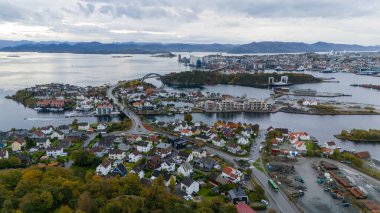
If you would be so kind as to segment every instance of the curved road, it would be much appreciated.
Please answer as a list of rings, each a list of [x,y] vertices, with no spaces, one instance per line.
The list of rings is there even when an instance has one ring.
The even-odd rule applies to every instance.
[[[141,120],[137,114],[130,110],[121,103],[118,100],[114,95],[112,92],[114,89],[120,85],[120,83],[117,84],[112,86],[110,86],[107,90],[107,96],[111,99],[113,99],[113,103],[120,106],[120,110],[127,116],[129,117],[132,122],[132,126],[131,129],[128,130],[127,133],[132,134],[148,134],[151,132],[144,128],[142,123]]]

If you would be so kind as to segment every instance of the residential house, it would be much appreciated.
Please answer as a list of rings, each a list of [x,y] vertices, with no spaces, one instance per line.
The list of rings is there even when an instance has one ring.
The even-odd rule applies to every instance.
[[[234,143],[228,143],[226,147],[228,152],[235,154],[237,154],[241,152],[242,151],[240,146]]]
[[[77,141],[85,140],[86,138],[86,134],[82,132],[76,131],[75,132],[71,132],[67,134],[66,134],[65,138],[66,138],[72,142]]]
[[[185,177],[181,182],[181,183],[180,187],[182,191],[189,195],[196,194],[199,192],[199,183],[196,181],[195,181],[188,177]]]
[[[176,165],[174,161],[171,159],[166,159],[168,160],[164,160],[161,164],[159,169],[162,170],[168,171],[169,172],[173,172],[175,169],[175,165]]]
[[[112,174],[115,175],[120,175],[118,176],[123,177],[127,175],[127,170],[123,163],[120,163],[113,169]]]
[[[127,151],[131,149],[131,145],[129,141],[124,141],[118,144],[118,149],[125,151]]]
[[[46,137],[44,133],[40,130],[38,130],[33,132],[32,132],[29,137],[31,139],[35,139],[42,138]]]
[[[306,151],[306,146],[305,142],[301,141],[297,141],[293,143],[294,148],[299,151]]]
[[[8,159],[9,158],[9,154],[7,149],[1,149],[0,152],[0,159]]]
[[[99,164],[96,168],[96,173],[100,175],[106,176],[110,172],[112,167],[111,166],[111,162],[108,160],[103,161],[100,165]]]
[[[24,138],[23,137],[19,137],[14,141],[13,141],[11,145],[12,151],[17,152],[22,150],[22,148],[26,146],[26,142]]]
[[[219,147],[224,147],[226,143],[224,140],[218,137],[214,137],[213,139],[212,137],[212,144]]]
[[[65,149],[69,148],[69,146],[70,148],[72,144],[71,141],[67,140],[66,139],[66,138],[62,140],[61,139],[59,146],[63,147]]]
[[[159,168],[161,163],[160,164],[160,159],[161,159],[159,155],[154,155],[154,156],[150,158],[147,162],[147,167],[152,170]]]
[[[304,132],[291,132],[289,136],[292,143],[293,143],[299,140],[303,141],[307,141],[310,140],[310,135],[308,133]]]
[[[132,168],[131,173],[133,173],[137,175],[138,175],[138,176],[141,180],[145,175],[144,169],[144,165],[138,165]]]
[[[196,136],[196,140],[197,139],[201,140],[205,142],[210,141],[211,138],[207,135],[204,133],[200,133],[200,134]]]
[[[233,168],[234,167],[225,167],[222,171],[222,177],[227,179],[234,183],[236,183],[240,181],[242,177],[242,173],[238,170]]]
[[[46,126],[48,127],[43,127],[39,130],[42,132],[46,135],[48,135],[52,134],[53,130],[54,130],[53,126]]]
[[[54,157],[55,158],[61,156],[67,156],[67,155],[66,151],[65,153],[62,147],[49,147],[51,148],[47,148],[46,151],[46,155],[50,157]]]
[[[128,157],[129,158],[129,162],[136,162],[140,160],[140,158],[141,160],[143,156],[141,154],[138,150],[135,150],[129,154]]]
[[[193,169],[192,165],[188,162],[184,162],[186,163],[181,164],[177,170],[177,173],[186,177],[188,177],[193,173]]]
[[[238,137],[237,143],[241,145],[248,145],[250,143],[249,138],[242,136],[244,137]]]
[[[109,158],[113,160],[121,160],[125,158],[126,156],[126,152],[119,149],[112,149],[110,150],[109,151]]]
[[[213,185],[214,186],[224,185],[229,183],[229,180],[224,178],[223,178],[221,174],[213,173],[212,172],[209,176],[209,183]]]
[[[90,127],[89,123],[85,122],[81,122],[83,123],[78,123],[78,130],[83,131],[88,131]]]
[[[171,155],[172,151],[172,149],[171,144],[167,143],[159,143],[156,147],[155,154],[160,156],[161,158],[165,158],[170,155]]]
[[[202,158],[207,157],[208,153],[206,149],[193,149],[192,153],[194,158]]]
[[[98,146],[102,147],[106,149],[111,149],[111,148],[116,137],[114,136],[105,136],[107,137],[102,137],[98,143]]]
[[[136,146],[138,151],[141,152],[146,153],[150,151],[153,147],[152,148],[152,143],[148,142],[139,141],[137,144],[137,146]]]
[[[70,131],[70,126],[68,125],[59,125],[57,129],[65,134],[65,135],[69,133]]]
[[[209,170],[216,169],[220,169],[220,165],[214,160],[210,158],[206,158],[208,157],[204,158],[200,158],[200,159],[198,158],[194,159],[194,165],[198,166],[199,168]]]
[[[250,203],[249,202],[248,196],[242,188],[238,187],[238,188],[228,191],[228,197],[231,202],[235,205],[242,202],[246,204]]]
[[[95,154],[95,156],[100,158],[107,154],[108,152],[108,150],[102,147],[96,146],[97,147],[92,147],[89,151]]]
[[[177,160],[188,162],[189,162],[194,159],[193,158],[192,152],[180,151],[177,156]]]
[[[333,149],[334,150],[338,148],[335,142],[333,141],[328,141],[330,142],[325,142],[324,147],[329,149]]]
[[[58,130],[55,131],[54,130],[50,136],[51,139],[57,138],[55,139],[63,140],[65,136],[65,135],[62,131]]]
[[[171,143],[172,147],[176,149],[180,149],[185,148],[187,142],[183,139],[179,138],[169,138],[169,142]]]
[[[51,145],[50,139],[48,138],[42,138],[38,139],[35,139],[36,142],[36,146],[42,149],[45,149],[50,147]]]
[[[355,152],[354,154],[357,158],[362,159],[370,159],[371,157],[370,153],[367,151],[362,151],[360,152]]]
[[[107,124],[105,123],[99,123],[96,128],[97,132],[105,132],[107,128]]]
[[[29,153],[34,153],[38,151],[39,151],[39,147],[35,146],[34,146],[29,149]]]
[[[190,137],[194,134],[193,133],[191,130],[187,129],[182,129],[181,132],[181,136],[185,136]]]

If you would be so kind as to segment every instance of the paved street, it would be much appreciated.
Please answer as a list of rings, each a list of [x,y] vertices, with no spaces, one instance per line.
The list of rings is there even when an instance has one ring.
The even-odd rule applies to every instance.
[[[119,86],[121,84],[117,84],[112,86],[107,90],[107,96],[112,99],[113,99],[113,103],[120,106],[121,111],[127,116],[129,117],[132,122],[131,130],[130,128],[127,132],[127,133],[132,134],[148,134],[149,132],[148,130],[144,128],[142,123],[141,120],[137,114],[130,110],[121,103],[118,100],[113,94],[112,92],[115,88]]]

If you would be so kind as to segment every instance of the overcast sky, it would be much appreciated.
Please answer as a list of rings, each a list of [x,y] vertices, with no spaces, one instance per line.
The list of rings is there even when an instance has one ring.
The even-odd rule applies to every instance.
[[[321,41],[340,43],[354,43],[366,45],[380,45],[380,0],[190,0],[184,1],[174,0],[12,0],[0,0],[0,39],[13,40],[18,40],[22,39],[40,41],[52,40],[67,41],[89,41],[112,42],[121,41],[153,42],[224,43],[248,43],[254,41],[300,41],[310,43]]]

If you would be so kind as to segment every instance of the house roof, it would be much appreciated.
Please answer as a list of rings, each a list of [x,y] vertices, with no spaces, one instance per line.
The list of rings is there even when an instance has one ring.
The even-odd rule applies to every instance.
[[[181,184],[183,184],[188,187],[192,185],[191,184],[194,182],[191,178],[188,177],[187,177],[183,178],[183,180],[181,182]]]
[[[180,165],[187,171],[191,170],[192,168],[191,164],[188,162],[186,162]]]
[[[165,149],[171,147],[171,144],[167,143],[159,143],[156,147],[156,148],[161,149]]]
[[[238,213],[256,213],[256,211],[255,211],[249,206],[243,202],[240,202],[234,206],[236,207]]]
[[[359,158],[362,159],[367,159],[371,157],[369,152],[367,151],[363,151],[361,152],[356,152],[354,155]]]
[[[119,149],[111,149],[109,152],[109,154],[114,155],[119,155],[123,153],[123,151]]]
[[[243,197],[247,197],[247,196],[244,190],[239,187],[238,188],[230,190],[229,192],[228,190],[228,193],[232,199],[234,198]]]
[[[114,170],[115,172],[115,170],[119,172],[121,175],[121,176],[125,176],[127,174],[127,170],[124,165],[123,163],[119,163]]]
[[[146,147],[149,145],[149,142],[139,141],[138,143],[137,141],[137,146]]]
[[[103,147],[95,146],[97,147],[92,147],[90,150],[91,152],[96,153],[103,152],[104,150],[104,148]]]
[[[104,160],[106,161],[103,161],[100,165],[104,167],[105,168],[111,165],[111,162],[108,160]]]

